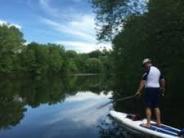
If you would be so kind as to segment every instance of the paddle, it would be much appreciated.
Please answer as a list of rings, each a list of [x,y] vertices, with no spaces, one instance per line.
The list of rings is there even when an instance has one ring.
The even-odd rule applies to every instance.
[[[123,101],[131,99],[136,97],[138,95],[131,95],[133,96],[129,96],[121,98],[118,99],[113,101],[113,100],[110,101],[98,107],[97,109],[100,109],[112,103],[115,103],[119,101]]]

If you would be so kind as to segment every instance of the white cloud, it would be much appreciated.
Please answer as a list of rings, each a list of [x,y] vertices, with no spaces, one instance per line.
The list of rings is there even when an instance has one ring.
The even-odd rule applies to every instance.
[[[65,45],[63,46],[67,49],[65,50],[74,50],[81,53],[87,53],[98,49],[101,50],[105,48],[108,50],[111,49],[111,44],[109,43],[104,43],[98,44],[97,42],[93,42],[77,41],[57,41],[56,43],[63,45]]]
[[[99,49],[103,49],[104,47],[108,49],[111,49],[111,44],[109,43],[104,43],[98,44],[97,40],[96,39],[95,26],[94,17],[91,15],[83,15],[83,16],[75,20],[70,21],[66,23],[62,23],[56,22],[46,18],[42,18],[41,20],[48,25],[53,29],[61,33],[67,34],[71,35],[72,38],[75,38],[75,40],[59,40],[55,43],[63,44],[67,50],[75,50],[78,52],[88,52]]]
[[[99,49],[98,45],[95,43],[80,41],[60,41],[56,42],[56,43],[64,45],[64,47],[68,50],[74,50],[78,52],[87,53],[91,51]]]
[[[42,10],[50,16],[57,18],[66,20],[70,20],[75,17],[74,14],[78,14],[74,12],[77,10],[73,9],[72,5],[71,7],[67,7],[67,9],[63,10],[60,9],[53,6],[51,2],[51,0],[39,0],[39,4],[40,4]]]
[[[95,41],[96,36],[95,35],[94,25],[93,18],[90,16],[86,16],[88,15],[84,16],[77,20],[70,21],[65,23],[61,22],[62,23],[58,22],[45,18],[40,19],[43,21],[41,22],[43,22],[50,26],[55,30],[59,32],[69,34],[81,39],[84,39],[88,41]]]
[[[87,33],[94,36],[95,36],[95,31],[94,27],[95,29],[95,24],[94,17],[91,15],[83,15],[85,16],[80,17],[82,16],[78,17],[79,18],[78,20],[74,20],[70,22],[70,26],[73,28],[77,28],[77,30],[81,30],[79,31]]]
[[[53,20],[46,18],[41,18],[41,21],[49,25],[54,29],[60,32],[70,34],[76,36],[81,38],[79,39],[84,39],[90,41],[95,41],[96,37],[95,28],[95,24],[94,17],[91,13],[91,15],[82,15],[72,8],[72,6],[67,8],[67,13],[65,13],[56,8],[51,6],[51,0],[39,0],[39,2],[41,6],[42,9],[47,12],[50,16],[50,18],[54,17],[58,17]],[[78,2],[81,0],[74,0]]]
[[[68,40],[59,40],[55,43],[63,44],[67,50],[75,50],[78,52],[88,52],[106,47],[108,49],[112,48],[110,44],[98,44],[97,39],[96,41],[95,21],[94,22],[95,15],[91,14],[87,14],[83,13],[83,14],[77,12],[77,10],[72,7],[68,7],[66,11],[62,11],[61,9],[58,9],[52,5],[51,0],[39,0],[40,5],[43,10],[50,16],[49,18],[41,17],[41,22],[42,22],[48,25],[52,29],[60,33],[62,37],[64,35],[65,35],[69,36],[71,40],[67,39]],[[79,2],[82,0],[72,0],[75,2]]]
[[[23,28],[18,24],[12,23],[10,23],[4,20],[0,20],[0,25],[5,25],[10,26],[8,27],[14,26],[20,30]]]
[[[53,16],[54,15],[58,15],[58,10],[54,8],[50,7],[49,3],[50,5],[50,0],[39,0],[39,2],[42,8]]]

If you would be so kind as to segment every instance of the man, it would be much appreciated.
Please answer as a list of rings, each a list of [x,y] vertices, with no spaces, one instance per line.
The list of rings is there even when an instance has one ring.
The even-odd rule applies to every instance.
[[[145,125],[145,127],[150,127],[151,118],[152,114],[152,109],[154,109],[154,113],[155,111],[157,125],[160,125],[161,123],[160,111],[159,106],[160,93],[165,91],[165,80],[162,75],[160,71],[157,67],[153,66],[150,59],[148,58],[147,58],[143,60],[143,65],[145,69],[145,72],[140,82],[139,88],[138,89],[136,93],[136,95],[140,95],[144,87],[145,91],[144,98],[146,109],[145,113],[146,111],[147,123],[143,125]]]

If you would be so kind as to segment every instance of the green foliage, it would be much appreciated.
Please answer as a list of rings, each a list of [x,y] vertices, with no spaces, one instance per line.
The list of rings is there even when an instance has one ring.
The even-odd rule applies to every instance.
[[[135,14],[127,16],[126,20],[122,21],[123,26],[123,30],[113,39],[113,50],[112,54],[114,66],[113,71],[115,73],[116,83],[120,90],[123,86],[123,93],[135,93],[138,80],[140,79],[143,72],[141,65],[142,59],[146,57],[150,57],[155,65],[158,66],[166,77],[167,82],[168,92],[170,94],[175,91],[179,91],[182,87],[182,83],[178,83],[184,81],[183,79],[184,77],[180,74],[184,67],[184,43],[183,39],[184,29],[184,2],[181,0],[150,0],[148,4],[148,8],[146,12],[142,14]],[[113,19],[114,21],[117,19]]]
[[[23,66],[26,72],[27,71],[28,71],[32,73],[38,74],[45,73],[48,69],[48,50],[47,48],[36,43],[30,43],[30,45],[29,43],[24,51],[22,51],[21,56],[22,58],[21,59]]]
[[[96,73],[100,73],[102,68],[102,64],[100,60],[96,58],[89,58],[86,62],[88,72],[91,73],[95,72]]]
[[[103,52],[97,50],[87,54],[81,54],[71,50],[65,51],[62,45],[52,44],[51,43],[45,44],[41,44],[34,42],[26,45],[24,44],[23,35],[18,29],[14,27],[10,27],[6,25],[2,25],[4,26],[0,26],[0,73],[5,73],[9,74],[14,73],[26,73],[34,75],[57,74],[68,74],[73,73],[71,74],[78,73],[102,73],[106,67],[103,63],[106,60],[105,57],[107,53]]]
[[[67,52],[66,50],[66,56],[70,58],[76,58],[78,56],[77,52],[76,52],[72,50],[68,50]]]
[[[101,51],[97,50],[96,50],[94,51],[93,51],[88,54],[90,58],[96,58],[100,57],[103,53]]]
[[[61,71],[64,67],[63,68],[64,60],[64,56],[65,52],[64,48],[58,45],[50,44],[48,44],[48,48],[49,52],[48,55],[49,55],[48,59],[49,71],[53,73],[56,72],[56,73],[61,72]]]
[[[17,56],[20,52],[22,48],[24,42],[23,38],[23,34],[17,28],[12,26],[10,27],[6,25],[0,25],[0,72],[7,73],[17,70],[18,66],[19,66],[17,62],[18,58]]]
[[[143,13],[146,9],[146,2],[141,0],[90,0],[92,4],[96,14],[96,20],[97,20],[96,24],[98,27],[97,32],[97,36],[99,40],[112,40],[113,37],[122,26],[123,22],[127,21],[126,20],[126,17],[132,15],[139,15]]]

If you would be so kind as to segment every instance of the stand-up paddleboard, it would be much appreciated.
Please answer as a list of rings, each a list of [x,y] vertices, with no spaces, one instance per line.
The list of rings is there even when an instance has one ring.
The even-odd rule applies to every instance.
[[[130,128],[138,131],[141,132],[152,135],[164,138],[182,138],[179,135],[179,134],[181,131],[182,130],[173,127],[162,124],[159,126],[156,125],[156,122],[152,121],[151,122],[151,127],[148,128],[143,125],[144,124],[146,123],[146,119],[134,121],[134,120],[127,117],[128,115],[129,114],[114,111],[110,111],[110,116],[115,119],[117,120],[124,125]]]

